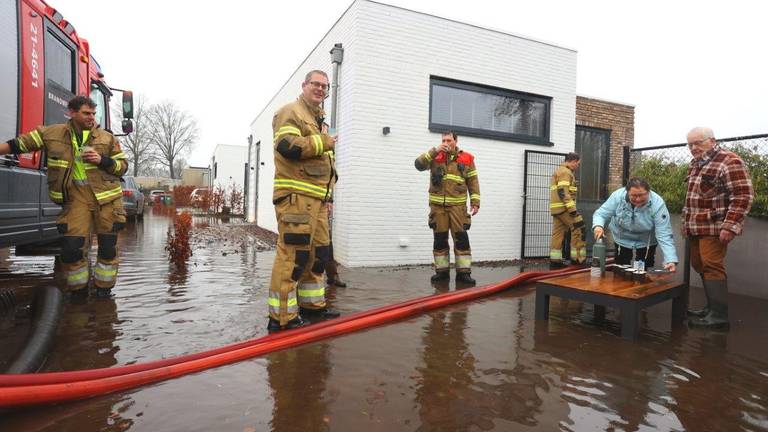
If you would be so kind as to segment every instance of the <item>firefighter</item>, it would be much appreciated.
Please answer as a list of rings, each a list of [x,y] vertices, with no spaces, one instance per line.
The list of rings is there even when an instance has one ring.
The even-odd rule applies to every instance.
[[[92,233],[96,231],[98,243],[97,261],[93,273],[97,297],[109,297],[116,282],[118,267],[117,234],[125,225],[126,218],[122,202],[122,192],[120,178],[128,169],[127,157],[122,151],[117,140],[111,133],[99,128],[95,120],[97,104],[86,96],[76,96],[68,102],[70,120],[66,123],[39,127],[32,131],[0,145],[0,154],[33,152],[44,148],[46,152],[49,199],[64,207],[56,221],[58,231],[62,234],[61,269],[66,280],[66,289],[74,299],[87,297],[87,287],[90,277],[88,257]]]
[[[277,251],[273,267],[268,302],[269,316],[268,331],[272,332],[305,325],[302,315],[329,318],[337,317],[340,313],[326,306],[323,272],[331,254],[327,205],[331,198],[336,176],[333,151],[337,137],[328,134],[321,105],[328,93],[328,76],[324,71],[314,70],[306,74],[300,97],[295,101],[284,106],[277,111],[273,119],[275,174],[273,188],[273,198],[278,226]]]
[[[553,173],[550,184],[550,211],[553,218],[553,224],[550,248],[550,268],[563,268],[564,264],[562,253],[564,240],[566,231],[571,230],[571,237],[570,254],[573,261],[581,265],[585,264],[586,252],[584,222],[582,216],[577,209],[575,199],[577,191],[577,186],[574,171],[580,166],[580,156],[572,152],[566,155],[565,160]]]
[[[471,251],[468,234],[471,224],[471,217],[478,213],[480,205],[479,181],[473,155],[457,148],[457,135],[451,131],[442,132],[441,144],[420,155],[415,161],[415,168],[420,171],[430,170],[431,179],[429,190],[429,198],[430,210],[428,224],[433,231],[434,241],[433,249],[435,274],[431,278],[432,283],[449,279],[450,262],[448,236],[450,231],[453,239],[456,273],[456,281],[468,285],[474,285],[475,281],[471,276]],[[466,211],[467,193],[470,197],[471,215]]]

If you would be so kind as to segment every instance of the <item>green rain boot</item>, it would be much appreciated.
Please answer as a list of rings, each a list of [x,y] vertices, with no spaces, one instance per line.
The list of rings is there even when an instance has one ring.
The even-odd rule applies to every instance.
[[[698,327],[708,329],[712,329],[725,330],[729,329],[730,325],[728,317],[728,289],[726,280],[706,280],[704,283],[710,302],[711,309],[707,315],[702,318],[693,319],[688,322],[691,327]]]
[[[705,317],[709,312],[711,308],[711,302],[709,293],[705,288],[704,290],[706,298],[706,306],[701,309],[687,309],[687,315],[690,316],[701,318]],[[702,282],[705,282],[704,276],[701,275]]]

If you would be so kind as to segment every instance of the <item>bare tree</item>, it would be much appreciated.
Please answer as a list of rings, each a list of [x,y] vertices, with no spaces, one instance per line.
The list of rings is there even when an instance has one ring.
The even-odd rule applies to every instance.
[[[181,179],[181,173],[184,171],[182,170],[188,167],[188,164],[186,158],[182,157],[178,157],[174,162],[174,168],[173,172],[176,173]]]
[[[155,147],[151,139],[150,131],[152,130],[151,119],[149,115],[150,106],[147,98],[142,95],[136,94],[134,97],[134,131],[126,136],[122,137],[122,147],[128,158],[134,176],[145,175],[150,171],[155,161]],[[113,116],[117,121],[112,123],[119,124],[123,117],[122,108],[118,105],[112,108]]]
[[[187,112],[181,110],[173,101],[165,101],[151,106],[148,114],[151,121],[150,140],[156,148],[158,162],[168,168],[171,179],[176,177],[176,168],[175,161],[180,157],[184,157],[190,152],[198,137],[198,130],[195,119]]]

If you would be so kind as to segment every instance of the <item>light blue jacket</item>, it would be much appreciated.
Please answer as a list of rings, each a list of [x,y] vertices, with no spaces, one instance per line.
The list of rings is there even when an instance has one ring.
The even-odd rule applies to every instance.
[[[593,215],[593,231],[595,226],[606,227],[606,222],[610,219],[609,228],[615,242],[622,247],[637,249],[659,244],[664,257],[664,263],[675,263],[679,262],[676,254],[670,217],[666,204],[661,196],[651,190],[648,202],[643,206],[636,208],[629,202],[625,188],[620,188],[612,193],[608,199]]]

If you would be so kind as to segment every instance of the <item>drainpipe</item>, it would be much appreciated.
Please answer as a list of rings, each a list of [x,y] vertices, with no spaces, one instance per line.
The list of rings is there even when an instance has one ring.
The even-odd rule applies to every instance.
[[[344,51],[341,43],[336,43],[330,52],[333,66],[333,76],[331,86],[331,117],[330,128],[337,128],[337,121],[339,74],[340,66],[343,61],[343,55]]]

